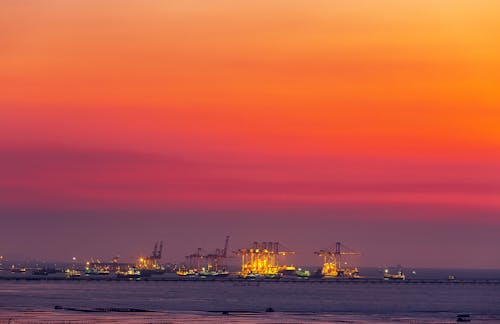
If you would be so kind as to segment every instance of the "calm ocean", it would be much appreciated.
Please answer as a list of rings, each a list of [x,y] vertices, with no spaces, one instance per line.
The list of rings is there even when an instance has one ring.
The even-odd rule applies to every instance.
[[[211,323],[432,323],[456,323],[457,314],[469,314],[473,323],[500,323],[500,285],[498,272],[478,272],[457,270],[453,273],[469,274],[467,280],[445,281],[418,281],[392,282],[355,280],[335,282],[329,281],[299,280],[295,282],[263,281],[202,280],[194,281],[138,281],[0,280],[0,323],[190,323],[194,322]],[[142,309],[150,312],[125,312],[126,309]],[[107,312],[95,312],[104,308]]]

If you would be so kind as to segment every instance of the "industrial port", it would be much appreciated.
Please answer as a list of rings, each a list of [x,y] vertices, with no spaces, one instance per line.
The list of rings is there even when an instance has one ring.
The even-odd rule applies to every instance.
[[[307,267],[299,267],[291,262],[288,257],[298,254],[279,242],[271,241],[253,242],[244,247],[229,251],[230,236],[226,236],[222,247],[207,250],[200,248],[185,256],[183,262],[177,263],[163,262],[163,241],[156,241],[149,256],[138,256],[135,262],[121,262],[118,256],[109,261],[93,258],[82,263],[73,258],[72,262],[64,264],[35,264],[28,265],[8,263],[3,256],[0,256],[0,279],[25,279],[41,280],[46,279],[63,280],[182,280],[255,280],[294,281],[298,280],[321,281],[329,280],[334,281],[378,280],[387,281],[403,281],[408,279],[408,275],[404,272],[401,266],[380,268],[378,276],[364,276],[362,272],[352,259],[362,254],[350,248],[340,242],[336,242],[331,249],[321,249],[313,253],[318,257],[318,265]],[[447,282],[456,280],[455,275],[448,275]]]

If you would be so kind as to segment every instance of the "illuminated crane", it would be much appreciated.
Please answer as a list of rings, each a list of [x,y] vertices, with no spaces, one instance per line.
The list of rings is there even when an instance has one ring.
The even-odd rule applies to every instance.
[[[357,268],[349,268],[346,262],[342,263],[342,256],[352,255],[360,255],[360,253],[352,251],[339,242],[336,242],[335,249],[333,250],[321,250],[314,253],[319,256],[323,257],[323,267],[321,273],[323,277],[328,278],[336,277],[359,278],[359,272]],[[343,246],[347,251],[341,251]]]
[[[166,272],[166,268],[161,265],[160,261],[162,257],[163,241],[155,242],[154,248],[151,256],[147,257],[141,257],[135,267],[140,270],[142,274],[161,274]]]
[[[191,276],[198,275],[203,277],[208,276],[226,276],[230,274],[226,270],[224,260],[227,256],[227,253],[229,241],[229,236],[226,236],[225,244],[223,249],[217,248],[214,253],[208,254],[204,254],[202,249],[198,248],[196,252],[187,256],[186,257],[186,264],[177,271],[178,276]]]
[[[208,254],[204,256],[207,260],[207,268],[201,270],[204,270],[202,275],[213,275],[228,274],[226,270],[226,266],[223,259],[227,258],[227,252],[229,241],[229,236],[226,236],[224,247],[225,248],[221,249],[217,248],[213,254]]]
[[[280,257],[295,254],[295,252],[291,251],[280,250],[280,242],[275,242],[254,242],[250,248],[246,249],[240,249],[234,253],[241,256],[241,269],[240,276],[245,278],[257,276],[274,277],[279,276],[280,271],[284,269],[291,268],[290,266],[280,266]]]

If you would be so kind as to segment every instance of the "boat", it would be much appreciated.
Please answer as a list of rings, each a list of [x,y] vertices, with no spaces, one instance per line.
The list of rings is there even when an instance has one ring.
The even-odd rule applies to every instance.
[[[207,271],[209,270],[203,270],[198,273],[198,275],[202,277],[225,277],[229,276],[229,272],[228,272],[224,270],[215,271],[213,270]]]
[[[226,277],[230,275],[230,273],[228,271],[224,270],[220,270],[218,271],[217,272],[217,276],[220,277]]]
[[[24,267],[18,268],[16,268],[13,264],[10,270],[13,273],[24,273],[28,270]]]
[[[136,280],[140,280],[141,276],[141,271],[138,270],[134,268],[129,268],[126,272],[118,271],[116,273],[116,278],[121,279]]]
[[[300,267],[295,273],[297,277],[302,278],[308,278],[312,275],[311,274],[309,270],[302,270]]]
[[[85,271],[85,275],[98,275],[100,276],[105,275],[109,275],[110,273],[110,271],[105,269],[94,269],[86,268]]]
[[[251,273],[244,273],[246,274],[240,273],[239,277],[245,279],[250,279],[250,280],[262,278],[262,275],[255,273],[249,272]]]
[[[390,273],[389,269],[385,269],[384,271],[384,275],[383,276],[384,280],[406,280],[406,276],[403,271],[400,270],[396,273],[394,274]]]
[[[301,268],[296,269],[294,266],[286,266],[281,269],[279,273],[280,273],[281,277],[285,277],[292,278],[296,277],[301,278],[309,278],[310,276],[310,271],[306,270],[302,270]]]
[[[177,271],[176,272],[177,275],[183,277],[190,277],[197,276],[199,272],[192,269],[188,269],[184,267],[183,267]]]
[[[66,269],[65,274],[67,279],[79,278],[81,276],[81,272],[77,270],[73,269]]]
[[[49,272],[45,269],[37,269],[32,271],[32,275],[41,275],[45,276],[49,274]]]

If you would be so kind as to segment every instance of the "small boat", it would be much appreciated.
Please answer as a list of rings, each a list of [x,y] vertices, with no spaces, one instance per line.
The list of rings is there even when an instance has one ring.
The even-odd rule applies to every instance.
[[[85,271],[85,275],[100,275],[98,276],[105,275],[109,275],[110,273],[110,271],[109,270],[101,269],[86,269]]]
[[[188,269],[181,269],[176,272],[177,275],[183,277],[191,277],[199,275],[197,274],[199,273],[191,269],[187,270]]]
[[[205,271],[203,270],[198,273],[200,277],[227,277],[229,274],[229,272],[221,270],[217,271],[212,271],[214,270],[209,271]]]
[[[167,270],[163,267],[159,267],[157,268],[150,269],[146,268],[139,268],[140,272],[141,270],[141,275],[144,277],[149,277],[153,275],[160,275],[165,273],[166,271]]]
[[[67,280],[68,279],[78,278],[81,277],[81,272],[77,270],[73,269],[67,269],[65,272]]]
[[[24,273],[28,270],[24,267],[18,268],[16,268],[13,264],[10,270],[13,273]]]
[[[262,277],[262,275],[250,272],[245,274],[244,273],[240,273],[239,277],[245,279],[251,279],[249,280],[257,279]]]
[[[225,277],[229,276],[230,273],[228,271],[222,270],[222,271],[220,270],[218,271],[217,272],[217,276],[220,277]]]
[[[300,267],[295,273],[296,276],[300,278],[309,278],[310,276],[311,275],[309,270],[302,270]]]
[[[279,271],[279,275],[280,277],[289,278],[297,278],[295,277],[302,278],[306,278],[310,277],[310,271],[306,270],[302,270],[301,268],[297,268],[293,266],[286,266]]]
[[[384,280],[404,280],[406,279],[406,275],[400,270],[395,274],[391,274],[388,269],[385,269],[384,272],[384,277],[383,275]]]
[[[119,279],[138,280],[141,278],[141,272],[138,270],[134,268],[129,268],[128,271],[124,272],[118,271],[116,273],[116,277]]]
[[[49,274],[49,272],[45,269],[37,269],[32,271],[32,275],[41,275],[45,276]]]

